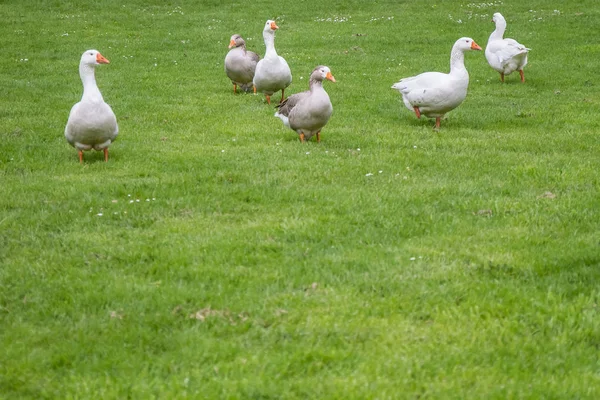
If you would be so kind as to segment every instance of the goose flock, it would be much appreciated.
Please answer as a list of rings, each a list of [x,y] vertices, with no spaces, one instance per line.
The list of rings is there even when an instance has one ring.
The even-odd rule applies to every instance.
[[[281,90],[281,99],[277,106],[275,116],[281,119],[283,124],[296,132],[301,142],[309,141],[314,135],[319,143],[321,139],[320,132],[329,120],[333,112],[332,103],[323,86],[325,80],[336,82],[329,67],[321,65],[314,68],[309,78],[309,90],[285,98],[285,90],[292,82],[292,74],[288,62],[275,51],[275,31],[279,29],[275,20],[267,20],[264,26],[263,35],[266,51],[262,60],[257,53],[247,50],[245,40],[238,34],[231,35],[229,50],[224,61],[225,73],[232,83],[235,94],[238,90],[264,93],[267,103],[271,105],[271,96]],[[472,38],[462,37],[455,42],[450,53],[450,73],[425,72],[415,76],[403,78],[391,87],[400,92],[404,105],[419,118],[423,115],[435,119],[434,129],[439,129],[441,121],[445,114],[459,106],[467,96],[469,76],[464,63],[464,53],[473,50],[483,50]],[[72,107],[64,133],[68,143],[78,150],[79,161],[83,164],[83,152],[92,149],[104,152],[104,159],[108,162],[108,147],[117,139],[118,129],[116,117],[110,106],[104,100],[96,83],[95,76],[95,67],[110,62],[96,50],[86,50],[81,57],[79,71],[83,87],[82,99]],[[503,38],[507,22],[500,13],[494,13],[492,20],[497,28],[490,35],[485,51],[486,58],[490,66],[499,73],[501,81],[505,82],[505,77],[515,71],[519,71],[521,82],[525,82],[523,69],[527,63],[529,49],[513,39]]]

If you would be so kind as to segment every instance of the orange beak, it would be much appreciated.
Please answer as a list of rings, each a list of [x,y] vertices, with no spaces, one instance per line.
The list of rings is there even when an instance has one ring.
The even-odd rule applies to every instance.
[[[326,79],[331,81],[335,83],[336,81],[334,77],[331,73],[332,72],[327,72],[326,77]]]
[[[235,41],[232,39],[230,42],[229,46],[227,47],[230,49],[233,47],[235,47]]]
[[[474,41],[473,41],[471,45],[471,49],[474,50],[482,50],[480,46]]]
[[[270,27],[272,30],[276,30],[279,29],[279,28],[274,21],[272,23],[271,21]]]
[[[99,53],[97,53],[96,61],[100,64],[106,64],[111,63],[106,58]]]

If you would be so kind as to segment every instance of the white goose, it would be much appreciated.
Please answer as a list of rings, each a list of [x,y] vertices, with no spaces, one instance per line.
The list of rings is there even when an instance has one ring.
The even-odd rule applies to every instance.
[[[82,99],[72,107],[65,130],[65,136],[68,142],[78,150],[79,162],[83,163],[83,151],[94,149],[98,151],[103,150],[105,161],[108,161],[108,148],[116,139],[118,132],[116,117],[109,105],[105,103],[96,83],[95,76],[95,67],[100,64],[106,64],[110,62],[96,50],[88,50],[82,54],[79,70],[84,89]]]
[[[492,33],[489,38],[485,53],[486,58],[490,66],[495,70],[500,73],[501,81],[504,82],[504,76],[518,70],[521,78],[521,82],[525,81],[523,69],[527,63],[528,51],[530,50],[523,45],[512,39],[508,38],[504,39],[503,36],[507,25],[504,17],[499,13],[494,13],[491,21],[495,23],[496,28]]]
[[[325,79],[336,82],[329,68],[325,66],[317,66],[310,75],[309,86],[310,90],[292,95],[283,101],[277,106],[278,110],[274,115],[281,119],[285,126],[289,127],[298,133],[301,142],[308,140],[314,135],[316,135],[317,142],[320,142],[320,131],[327,123],[333,112],[333,108],[329,96],[322,86]]]
[[[469,75],[464,64],[464,51],[482,49],[472,38],[464,37],[457,40],[452,48],[450,62],[450,73],[428,72],[415,76],[402,79],[391,87],[400,91],[404,103],[409,110],[413,110],[419,119],[423,113],[426,117],[436,118],[435,129],[439,129],[441,117],[461,104],[466,97],[469,81]]]
[[[274,45],[275,32],[278,28],[275,21],[267,20],[263,32],[263,36],[266,48],[265,57],[257,63],[253,82],[256,90],[265,94],[268,104],[270,104],[270,96],[274,93],[280,90],[282,91],[282,102],[284,98],[284,90],[292,83],[292,76],[291,71],[285,59],[277,54]]]

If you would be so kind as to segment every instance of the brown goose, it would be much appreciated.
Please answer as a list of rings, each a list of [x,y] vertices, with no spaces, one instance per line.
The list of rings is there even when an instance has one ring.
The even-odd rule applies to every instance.
[[[298,133],[301,142],[308,140],[315,134],[318,142],[320,142],[320,131],[327,123],[333,111],[333,108],[329,97],[323,86],[323,80],[327,79],[333,82],[337,82],[327,66],[317,66],[311,74],[309,84],[310,90],[292,95],[275,107],[279,110],[274,115],[283,121],[284,125],[289,127]]]
[[[230,50],[225,58],[225,72],[234,85],[234,93],[236,93],[237,85],[239,85],[242,90],[247,91],[253,87],[253,80],[257,63],[260,59],[259,55],[251,51],[247,51],[244,39],[239,34],[235,34],[231,36],[229,47]],[[256,93],[256,88],[254,88],[254,93]]]

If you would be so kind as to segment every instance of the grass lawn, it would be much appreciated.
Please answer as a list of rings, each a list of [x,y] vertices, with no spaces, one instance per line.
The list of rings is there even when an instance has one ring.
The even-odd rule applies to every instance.
[[[599,91],[600,47],[597,34],[600,6],[596,0],[574,2],[506,0],[476,3],[461,1],[223,1],[42,1],[6,0],[0,3],[2,50],[0,72],[0,399],[78,398],[189,398],[276,399],[315,398],[600,399],[600,190]],[[250,49],[263,55],[262,26],[271,17],[277,20],[276,48],[292,68],[293,82],[285,94],[307,90],[309,73],[320,63],[329,66],[338,83],[325,82],[335,112],[322,133],[322,142],[299,143],[297,134],[284,127],[261,95],[234,94],[222,66],[231,34],[240,33]],[[471,80],[467,100],[443,120],[440,132],[432,131],[434,120],[417,120],[390,86],[401,78],[427,71],[448,71],[450,49],[457,38],[468,35],[485,48],[495,12],[502,12],[508,22],[507,35],[532,48],[523,85],[515,72],[502,85],[480,51],[465,56]],[[101,152],[87,152],[82,166],[63,134],[69,111],[83,93],[77,67],[82,52],[94,47],[112,62],[95,70],[100,90],[117,115],[120,133],[105,164]]]

